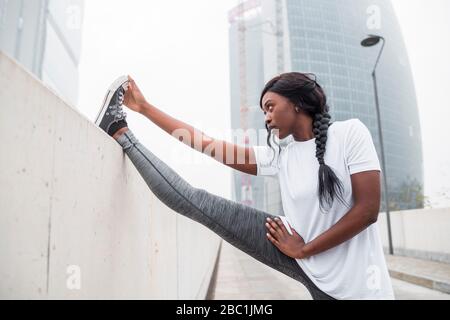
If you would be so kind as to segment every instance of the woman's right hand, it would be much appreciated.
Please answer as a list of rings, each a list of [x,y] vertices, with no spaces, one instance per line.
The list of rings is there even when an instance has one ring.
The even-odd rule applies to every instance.
[[[128,88],[125,93],[124,101],[124,105],[128,107],[130,109],[136,112],[141,112],[144,108],[147,102],[144,96],[138,87],[133,79],[129,76],[128,75],[129,81]]]

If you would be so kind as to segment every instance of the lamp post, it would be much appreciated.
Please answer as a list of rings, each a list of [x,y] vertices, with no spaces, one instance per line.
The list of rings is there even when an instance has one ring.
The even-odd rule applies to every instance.
[[[381,39],[382,45],[372,73],[373,83],[374,87],[377,117],[381,157],[383,169],[384,195],[386,211],[387,225],[389,245],[389,254],[392,255],[394,254],[393,249],[392,239],[391,222],[390,217],[388,192],[387,175],[386,171],[387,169],[385,158],[382,130],[380,111],[378,92],[376,77],[376,69],[385,45],[385,40],[382,36],[372,35],[367,35],[369,36],[360,43],[364,47],[371,47],[377,45]]]

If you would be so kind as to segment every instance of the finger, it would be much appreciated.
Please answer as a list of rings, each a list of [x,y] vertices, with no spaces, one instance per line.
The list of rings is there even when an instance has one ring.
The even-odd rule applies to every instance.
[[[278,233],[275,229],[273,229],[269,223],[266,223],[266,226],[271,234],[274,238],[278,239],[279,234]]]
[[[133,88],[131,79],[129,76],[129,80],[127,84],[127,91],[132,91]]]
[[[281,219],[277,218],[275,218],[275,221],[278,225],[281,230],[284,234],[289,234],[289,233],[286,228]]]
[[[130,86],[133,86],[134,84],[134,80],[129,74],[128,77],[128,82]]]
[[[268,233],[267,234],[266,233],[267,237],[269,240],[270,241],[277,246],[279,245],[279,242]]]
[[[269,222],[269,223],[274,230],[276,230],[277,233],[281,236],[283,236],[283,233],[279,226],[276,222],[269,218],[267,219]]]
[[[139,88],[135,81],[133,79],[132,82],[131,81],[133,87],[133,91],[138,92],[140,92]]]

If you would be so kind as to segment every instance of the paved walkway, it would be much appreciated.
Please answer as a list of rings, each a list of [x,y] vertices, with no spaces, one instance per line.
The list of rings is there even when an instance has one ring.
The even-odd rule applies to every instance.
[[[389,254],[386,258],[390,273],[392,277],[425,287],[431,289],[440,291],[445,293],[450,294],[450,264],[431,261],[420,259],[398,256],[390,256]]]
[[[311,300],[311,296],[305,288],[295,280],[263,264],[230,245],[226,242],[222,240],[222,247],[218,265],[216,285],[213,298],[217,300],[281,300],[285,299],[296,300]],[[429,299],[450,300],[450,295],[414,284],[396,279],[393,279],[393,283],[396,299],[400,300]],[[393,265],[398,273],[402,275],[401,271],[411,270],[416,259],[412,259],[404,260],[400,257],[388,257],[388,263]],[[441,267],[447,267],[448,265],[441,266],[432,264],[435,269],[428,272],[438,274],[444,277],[450,276],[446,271],[442,271]],[[427,269],[426,264],[416,263],[416,270],[422,269]],[[401,261],[406,261],[405,265]]]

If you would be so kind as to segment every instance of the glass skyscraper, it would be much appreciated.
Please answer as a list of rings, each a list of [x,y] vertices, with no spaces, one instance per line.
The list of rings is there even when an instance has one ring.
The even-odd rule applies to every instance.
[[[245,92],[249,109],[247,115],[249,128],[264,129],[264,117],[259,108],[259,95],[266,81],[281,72],[297,71],[314,73],[327,95],[333,121],[358,118],[370,129],[380,160],[381,157],[374,89],[371,74],[381,45],[369,48],[362,47],[360,43],[369,34],[381,35],[386,39],[386,45],[377,69],[377,79],[385,157],[390,209],[395,210],[423,208],[423,169],[421,132],[414,83],[404,42],[393,8],[389,0],[258,0],[248,0],[244,7],[236,7],[229,12],[230,32],[230,64],[232,127],[238,130],[240,123],[240,100],[242,77],[240,60],[245,56]],[[283,212],[277,182],[272,178],[252,177],[253,206],[276,214]],[[240,201],[240,173],[234,172],[233,177],[233,193],[235,201]],[[245,49],[243,50],[241,32],[245,32]],[[263,140],[257,144],[266,144]],[[382,200],[382,211],[385,206]]]
[[[0,0],[0,49],[18,61],[53,89],[75,107],[78,99],[78,68],[81,52],[82,23],[84,0]]]

